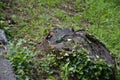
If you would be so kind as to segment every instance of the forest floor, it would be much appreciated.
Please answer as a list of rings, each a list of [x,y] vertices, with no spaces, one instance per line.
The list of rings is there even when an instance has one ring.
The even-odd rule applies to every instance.
[[[4,29],[8,37],[10,43],[8,45],[10,51],[7,53],[18,53],[17,58],[19,57],[23,57],[23,55],[19,55],[20,51],[21,53],[30,53],[28,49],[35,53],[36,49],[36,45],[40,43],[46,34],[48,34],[52,28],[56,27],[63,28],[73,28],[76,30],[83,29],[87,30],[90,34],[95,35],[97,39],[98,39],[107,46],[107,47],[110,51],[113,57],[116,57],[117,63],[117,68],[119,68],[120,66],[120,37],[119,39],[120,33],[120,25],[119,23],[120,17],[119,15],[120,11],[119,7],[118,2],[114,1],[108,1],[104,2],[104,0],[100,0],[99,2],[92,0],[88,0],[88,3],[83,0],[46,0],[48,1],[42,0],[15,0],[13,1],[9,0],[10,2],[6,2],[5,7],[4,5],[2,11],[1,9],[2,14],[0,15],[4,15],[4,19],[2,21],[4,27],[0,26],[3,30]],[[15,61],[15,63],[14,68],[16,64],[17,65],[19,70],[21,70],[21,74],[25,75],[22,71],[23,69],[22,60],[25,61],[23,58],[20,58],[21,62],[19,61]],[[10,60],[14,60],[13,56]],[[22,64],[17,64],[18,62]],[[18,73],[19,74],[20,73],[16,71],[16,73]],[[10,48],[14,48],[14,50],[12,49]],[[25,49],[28,48],[27,50]]]

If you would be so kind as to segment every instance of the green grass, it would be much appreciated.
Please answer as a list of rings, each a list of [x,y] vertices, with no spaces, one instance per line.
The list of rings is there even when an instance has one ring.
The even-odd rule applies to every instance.
[[[4,13],[9,14],[10,14],[12,18],[16,23],[15,25],[8,25],[8,24],[7,20],[5,23],[0,23],[0,27],[3,29],[5,29],[6,33],[10,35],[12,41],[19,42],[20,39],[22,39],[26,41],[24,46],[25,46],[31,50],[34,51],[35,45],[36,44],[40,42],[44,36],[48,33],[51,28],[55,27],[59,27],[63,28],[65,27],[69,28],[73,28],[77,30],[80,29],[84,29],[88,30],[89,33],[92,34],[105,44],[110,51],[113,56],[118,57],[117,59],[118,61],[118,65],[120,68],[120,37],[120,23],[120,18],[119,13],[120,15],[120,10],[119,1],[117,0],[110,0],[112,1],[106,0],[17,0],[14,2],[13,0],[13,3],[9,6],[0,2],[0,10],[2,10],[2,13],[0,13],[0,21],[3,21],[5,17]],[[7,7],[7,9],[9,12],[10,13],[5,13],[7,12],[1,9],[5,7]],[[65,67],[67,73],[67,63]],[[14,43],[13,43],[14,45],[16,44]],[[18,52],[18,54],[17,57],[19,54]]]

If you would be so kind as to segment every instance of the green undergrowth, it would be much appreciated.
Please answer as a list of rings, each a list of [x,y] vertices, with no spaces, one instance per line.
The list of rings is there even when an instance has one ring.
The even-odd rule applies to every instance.
[[[13,4],[4,3],[0,1],[0,28],[5,30],[6,33],[11,42],[10,41],[8,46],[9,50],[8,55],[15,70],[18,80],[35,80],[34,78],[36,78],[36,80],[40,80],[40,79],[45,78],[49,80],[58,80],[55,78],[61,78],[64,80],[68,80],[74,76],[78,79],[72,79],[75,80],[94,80],[94,79],[98,80],[98,76],[101,77],[100,75],[104,75],[102,79],[99,80],[110,80],[108,79],[107,79],[109,74],[111,73],[110,66],[105,63],[103,62],[105,61],[100,61],[95,65],[86,59],[88,59],[88,57],[84,54],[88,54],[87,53],[83,51],[77,52],[78,55],[72,56],[74,59],[70,62],[68,55],[65,61],[60,61],[62,60],[56,58],[56,55],[50,53],[49,55],[43,57],[38,59],[34,58],[37,54],[35,51],[35,45],[41,41],[44,36],[48,34],[50,30],[54,27],[67,28],[74,28],[75,30],[84,29],[88,31],[89,33],[93,35],[106,45],[106,47],[110,50],[111,54],[115,59],[116,60],[116,64],[118,71],[120,68],[120,37],[119,39],[120,33],[120,29],[119,25],[120,15],[119,17],[120,12],[120,8],[119,1],[117,0],[64,0],[16,0],[11,3]],[[61,71],[56,74],[60,73],[58,77],[54,77],[53,72],[54,70],[50,70],[54,68],[55,68],[58,67],[56,70]],[[6,16],[10,16],[13,21],[14,19],[15,24],[10,24],[10,20],[6,20]],[[117,80],[120,80],[119,75],[120,77],[120,74],[117,70],[116,74]],[[107,74],[101,74],[102,69],[108,71],[108,73],[104,72]],[[82,56],[84,57],[79,57]]]
[[[21,44],[21,41],[19,41],[16,45],[11,42],[10,44],[9,42],[8,48],[9,46],[8,55],[7,56],[11,62],[12,67],[13,65],[14,71],[16,75],[17,80],[30,80],[31,72],[30,68],[31,70],[33,65],[32,61],[32,57],[36,54],[32,54],[34,53],[32,52],[26,47],[24,47],[20,48]]]
[[[108,80],[114,76],[113,71],[113,67],[112,65],[108,65],[104,60],[97,58],[94,61],[94,62],[90,60],[90,59],[88,56],[88,51],[87,51],[83,49],[76,50],[71,54],[63,52],[61,52],[57,54],[51,51],[50,53],[45,56],[41,57],[37,55],[37,53],[30,50],[26,47],[22,47],[22,42],[25,42],[22,40],[18,42],[17,43],[15,46],[13,42],[9,43],[8,48],[9,46],[8,54],[7,56],[11,62],[15,71],[16,77],[17,75],[17,80],[60,80],[58,79],[67,80],[71,80],[69,79],[76,80],[90,80],[97,79],[104,80]]]

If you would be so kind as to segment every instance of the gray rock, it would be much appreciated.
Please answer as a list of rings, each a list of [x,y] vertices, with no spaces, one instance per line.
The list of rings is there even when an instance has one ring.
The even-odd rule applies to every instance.
[[[67,28],[62,29],[60,28],[57,28],[53,29],[46,37],[44,41],[43,39],[43,43],[42,41],[39,47],[41,48],[41,51],[46,51],[46,53],[49,53],[51,49],[47,49],[50,48],[51,48],[51,47],[55,49],[57,52],[60,51],[64,50],[71,53],[73,49],[73,46],[77,44],[79,44],[78,48],[79,47],[80,48],[82,47],[88,50],[89,52],[89,58],[90,56],[91,60],[93,60],[98,56],[102,59],[103,59],[109,64],[113,64],[114,62],[110,54],[110,52],[106,47],[106,46],[93,36],[89,34],[84,30],[81,30],[75,31],[71,29]],[[47,46],[46,44],[47,42]]]
[[[3,30],[0,29],[0,80],[16,80],[15,74],[13,72],[12,66],[11,66],[9,61],[5,58],[5,56],[7,52],[7,39],[5,34]]]
[[[7,45],[8,42],[4,31],[0,29],[0,43],[4,44],[2,45]]]

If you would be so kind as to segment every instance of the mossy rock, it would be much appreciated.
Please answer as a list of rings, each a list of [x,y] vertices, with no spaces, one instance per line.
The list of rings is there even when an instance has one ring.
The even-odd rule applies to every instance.
[[[88,34],[87,31],[83,30],[79,30],[75,31],[74,29],[64,28],[55,28],[51,30],[50,33],[46,36],[45,37],[36,47],[38,51],[39,49],[41,53],[40,52],[40,56],[39,54],[40,58],[48,54],[49,54],[53,53],[52,54],[56,55],[56,56],[58,60],[57,60],[58,62],[60,58],[60,61],[67,62],[63,60],[66,60],[66,52],[68,56],[70,60],[73,60],[71,59],[70,58],[74,58],[70,56],[72,56],[77,53],[78,50],[83,49],[81,50],[86,50],[88,53],[88,55],[87,55],[92,63],[93,63],[93,66],[98,64],[94,62],[97,60],[102,60],[108,65],[113,65],[114,67],[114,61],[110,53],[110,52],[102,42],[101,42],[92,35]],[[109,76],[109,80],[115,80],[115,68],[113,67],[111,67],[110,70],[112,70],[112,74],[110,75]],[[70,80],[75,80],[74,78],[76,77],[73,77],[73,79],[70,77]],[[83,58],[82,58],[80,59],[85,59]],[[101,76],[103,76],[102,73]],[[107,68],[109,69],[109,67]],[[103,64],[104,66],[104,63]]]
[[[65,51],[71,54],[75,45],[77,45],[77,49],[82,48],[86,49],[87,51],[88,49],[89,55],[89,57],[92,59],[90,60],[94,60],[96,57],[100,57],[100,58],[105,60],[108,64],[114,64],[114,59],[113,61],[111,54],[110,56],[110,51],[107,49],[105,45],[93,36],[89,34],[84,30],[80,30],[74,31],[73,29],[65,28],[61,29],[63,28],[54,28],[44,39],[40,44],[37,44],[37,48],[41,50],[42,53],[50,54],[48,53],[52,50],[53,50],[58,53],[59,52],[64,50]]]

